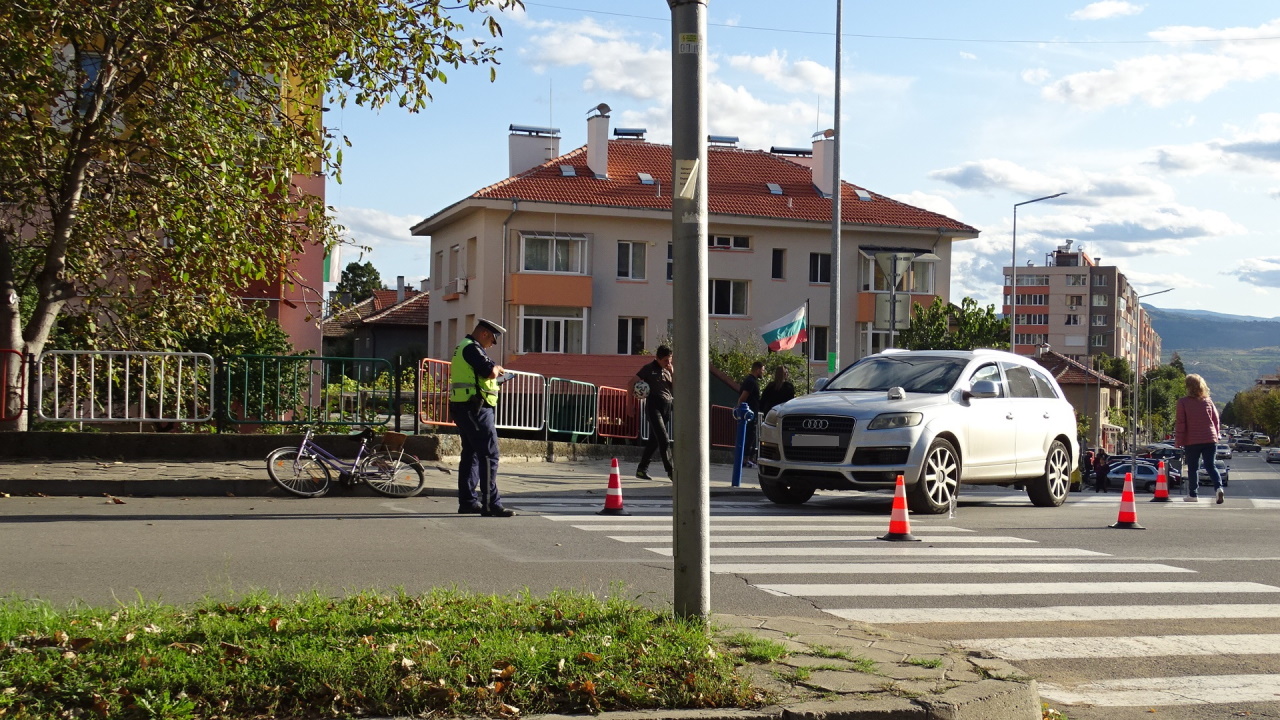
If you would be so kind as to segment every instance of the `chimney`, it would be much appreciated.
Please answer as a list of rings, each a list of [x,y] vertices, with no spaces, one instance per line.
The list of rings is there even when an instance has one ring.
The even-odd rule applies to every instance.
[[[397,304],[402,303],[405,299],[405,279],[402,275],[397,277],[397,283],[396,300]]]
[[[812,162],[811,167],[813,179],[813,183],[824,196],[832,197],[834,156],[834,131],[829,129],[815,135],[813,142]]]
[[[587,164],[589,168],[597,179],[608,179],[608,158],[609,108],[607,104],[602,103],[588,112],[598,113],[588,118]]]
[[[419,280],[419,291],[424,293],[429,291],[430,277]]]
[[[558,128],[513,125],[509,125],[509,176],[513,177],[559,156],[559,146],[560,140]]]

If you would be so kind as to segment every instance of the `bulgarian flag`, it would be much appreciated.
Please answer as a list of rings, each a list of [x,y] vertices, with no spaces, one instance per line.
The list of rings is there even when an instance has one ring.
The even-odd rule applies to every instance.
[[[770,352],[788,350],[792,348],[799,342],[807,341],[807,333],[806,306],[802,305],[794,311],[766,325],[759,328]]]

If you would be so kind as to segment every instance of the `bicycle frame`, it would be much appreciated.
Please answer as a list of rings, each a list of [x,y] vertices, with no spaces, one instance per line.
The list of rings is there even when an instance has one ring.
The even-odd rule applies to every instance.
[[[312,441],[314,430],[308,429],[299,448],[299,457],[313,457],[325,464],[331,469],[342,475],[354,476],[357,467],[364,456],[368,445],[368,439],[363,440],[354,460],[349,464],[330,453]]]

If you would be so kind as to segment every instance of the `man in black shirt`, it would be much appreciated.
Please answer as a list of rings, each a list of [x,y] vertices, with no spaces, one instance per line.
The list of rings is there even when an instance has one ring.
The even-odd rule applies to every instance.
[[[759,380],[764,375],[764,363],[756,360],[752,365],[751,371],[740,383],[741,394],[738,400],[738,404],[746,403],[756,415],[747,425],[747,435],[744,450],[743,463],[745,467],[754,467],[757,457],[756,428],[760,407],[761,390]]]
[[[673,404],[673,375],[672,352],[670,347],[663,345],[658,347],[655,360],[642,367],[630,381],[628,390],[634,392],[637,382],[644,381],[648,386],[646,412],[649,428],[649,435],[636,472],[636,478],[649,480],[648,467],[653,456],[656,451],[669,478],[673,477],[673,468],[670,452],[670,427]]]

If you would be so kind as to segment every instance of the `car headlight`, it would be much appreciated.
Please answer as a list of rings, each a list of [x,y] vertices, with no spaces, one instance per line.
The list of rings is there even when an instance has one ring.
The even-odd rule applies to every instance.
[[[773,426],[777,425],[778,413],[776,409],[770,409],[763,420],[763,424]]]
[[[922,413],[912,412],[904,413],[888,413],[879,415],[870,422],[868,426],[868,430],[892,429],[908,427],[919,425],[923,417]]]

